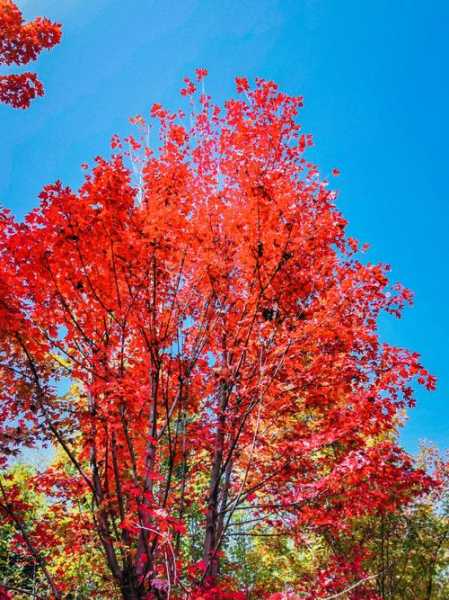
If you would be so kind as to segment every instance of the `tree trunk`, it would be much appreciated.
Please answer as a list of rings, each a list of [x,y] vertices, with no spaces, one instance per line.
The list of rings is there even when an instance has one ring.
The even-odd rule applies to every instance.
[[[212,466],[207,510],[206,525],[206,530],[204,544],[203,557],[206,564],[205,576],[214,579],[217,577],[219,569],[219,560],[217,555],[221,541],[219,531],[219,503],[223,461],[225,433],[225,411],[228,400],[227,388],[223,386],[219,410],[214,456]]]

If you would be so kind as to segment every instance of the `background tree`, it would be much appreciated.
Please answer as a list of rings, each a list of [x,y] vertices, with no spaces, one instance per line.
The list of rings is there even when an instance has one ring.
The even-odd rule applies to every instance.
[[[303,155],[312,138],[302,133],[295,119],[303,100],[282,94],[274,83],[258,80],[254,89],[237,78],[238,99],[230,99],[222,110],[188,78],[182,94],[189,99],[189,115],[172,113],[154,104],[151,124],[136,116],[137,138],[113,139],[113,157],[99,158],[77,193],[58,182],[43,189],[40,206],[18,224],[4,210],[0,238],[0,363],[2,374],[0,443],[4,452],[13,455],[19,447],[50,443],[61,447],[72,468],[40,473],[36,488],[59,499],[53,518],[62,522],[75,502],[83,502],[82,525],[100,549],[115,586],[125,598],[226,598],[267,597],[279,588],[276,582],[250,590],[233,570],[235,538],[289,537],[296,548],[307,546],[305,535],[339,539],[356,519],[396,510],[430,487],[433,482],[394,441],[397,413],[413,403],[412,381],[434,388],[434,380],[421,365],[417,354],[380,342],[376,322],[382,311],[397,315],[412,298],[406,289],[388,282],[386,266],[361,263],[357,242],[345,236],[345,221],[334,205],[335,194]],[[296,583],[296,591],[316,599],[358,583],[351,597],[368,597],[357,581],[365,576],[363,561],[368,550],[362,546],[343,556],[335,553],[323,569]],[[41,557],[41,568],[55,597],[65,592],[47,563],[54,527],[48,523],[49,533],[31,543],[28,551]],[[73,385],[67,395],[58,394],[58,385],[69,380]],[[10,502],[10,520],[22,521]],[[203,87],[204,69],[196,73]]]
[[[370,521],[369,533],[372,550],[371,571],[380,573],[377,583],[377,588],[381,597],[387,600],[411,600],[418,598],[425,600],[442,600],[449,595],[449,495],[447,462],[436,449],[430,446],[423,446],[418,460],[424,465],[434,470],[438,485],[428,493],[419,497],[410,505],[393,514],[382,514]]]
[[[37,58],[43,49],[49,49],[58,44],[61,38],[61,26],[45,18],[38,17],[32,21],[25,23],[20,10],[12,0],[0,0],[0,65],[24,65]],[[26,72],[19,74],[0,75],[0,102],[9,104],[15,108],[28,108],[35,97],[44,95],[44,89],[42,84],[35,73]]]
[[[41,588],[47,589],[46,583],[43,579],[44,575],[41,568],[44,563],[39,564],[41,559],[40,554],[33,554],[31,547],[35,548],[38,543],[41,551],[42,542],[39,538],[39,524],[47,519],[47,505],[43,494],[34,492],[32,481],[35,474],[31,467],[15,463],[3,476],[0,483],[0,509],[4,517],[1,527],[0,541],[0,584],[6,590],[13,592],[21,597],[32,596],[39,597]]]

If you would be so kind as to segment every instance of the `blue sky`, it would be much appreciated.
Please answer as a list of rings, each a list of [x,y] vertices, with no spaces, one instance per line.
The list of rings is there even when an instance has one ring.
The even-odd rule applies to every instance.
[[[207,90],[219,101],[232,94],[235,75],[258,76],[276,80],[286,92],[306,97],[301,119],[305,130],[314,134],[316,146],[311,155],[326,175],[336,165],[343,174],[335,181],[339,192],[338,205],[350,222],[350,234],[371,245],[370,260],[392,264],[392,277],[410,287],[416,294],[415,306],[399,321],[384,318],[381,329],[387,341],[419,351],[425,365],[439,378],[437,393],[418,392],[418,402],[401,436],[407,449],[415,451],[420,439],[431,439],[444,449],[449,446],[449,377],[448,360],[449,314],[446,298],[449,294],[448,203],[449,78],[447,64],[449,56],[448,1],[386,0],[182,0],[18,0],[27,19],[41,14],[64,23],[63,43],[35,63],[48,92],[27,111],[16,111],[0,105],[0,201],[21,217],[35,205],[42,186],[57,179],[76,187],[81,179],[80,164],[108,151],[110,135],[129,132],[128,117],[137,113],[146,114],[154,101],[176,108],[181,80],[199,66],[208,68]]]

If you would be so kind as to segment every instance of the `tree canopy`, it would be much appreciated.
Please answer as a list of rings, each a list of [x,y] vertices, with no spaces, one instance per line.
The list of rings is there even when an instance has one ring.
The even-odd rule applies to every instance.
[[[81,571],[93,573],[85,583],[91,597],[227,599],[254,598],[326,598],[350,588],[350,599],[380,599],[366,566],[372,548],[362,536],[353,543],[342,543],[356,522],[398,512],[438,484],[396,442],[397,423],[404,409],[413,406],[413,383],[433,389],[435,382],[415,353],[381,341],[376,324],[382,312],[400,316],[412,293],[388,279],[388,266],[368,263],[358,242],[346,235],[346,221],[335,206],[336,194],[305,154],[313,139],[296,122],[302,99],[281,93],[275,83],[259,79],[252,88],[245,78],[236,78],[237,95],[219,107],[204,90],[205,69],[198,69],[195,80],[185,79],[186,110],[173,113],[155,103],[148,121],[139,115],[131,120],[137,133],[123,140],[113,135],[111,157],[97,159],[77,192],[57,182],[42,189],[39,206],[18,223],[6,209],[1,212],[0,253],[0,445],[4,474],[0,491],[0,509],[5,526],[15,528],[16,551],[33,560],[53,598],[72,598]],[[23,449],[50,445],[59,449],[54,463],[30,476],[28,487],[49,500],[44,519],[30,520],[20,486],[10,484],[9,459]],[[279,553],[293,557],[284,577],[260,568],[257,546],[275,540]]]

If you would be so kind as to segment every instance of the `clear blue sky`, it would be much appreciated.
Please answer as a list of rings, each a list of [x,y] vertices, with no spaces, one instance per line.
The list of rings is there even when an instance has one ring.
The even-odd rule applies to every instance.
[[[46,97],[24,112],[0,106],[0,200],[21,217],[35,205],[41,186],[58,178],[74,186],[82,179],[79,165],[108,150],[111,133],[128,133],[128,116],[146,112],[155,100],[176,108],[181,78],[198,67],[209,68],[207,88],[219,101],[232,93],[235,75],[258,76],[276,80],[285,91],[306,97],[301,122],[316,140],[313,157],[327,174],[334,165],[340,168],[343,175],[335,181],[340,193],[339,206],[350,221],[350,234],[371,245],[370,259],[392,264],[392,275],[416,292],[416,303],[400,321],[386,320],[381,325],[387,341],[419,351],[426,366],[439,378],[437,393],[421,393],[402,436],[405,446],[414,452],[420,438],[431,439],[444,448],[449,446],[449,372],[448,365],[449,317],[448,244],[449,100],[448,41],[449,1],[379,0],[372,2],[352,0],[18,0],[27,18],[42,14],[64,23],[63,43],[41,58],[36,65],[47,89]]]

